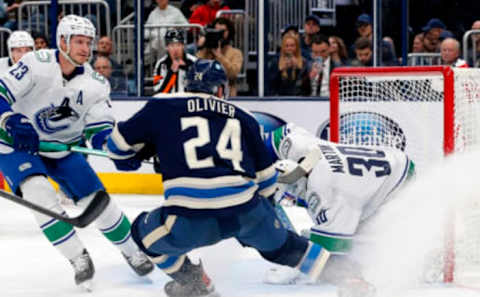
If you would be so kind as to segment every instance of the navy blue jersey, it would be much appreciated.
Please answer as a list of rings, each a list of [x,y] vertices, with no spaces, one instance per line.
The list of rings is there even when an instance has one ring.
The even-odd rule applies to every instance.
[[[128,120],[118,124],[118,132],[129,146],[144,144],[154,147],[158,160],[156,168],[163,176],[166,201],[164,207],[171,207],[171,213],[193,214],[201,210],[218,210],[255,204],[257,194],[268,196],[273,194],[276,177],[271,158],[262,140],[258,123],[252,115],[231,103],[212,96],[197,94],[187,94],[192,96],[187,97],[151,100],[136,114]],[[113,133],[111,138],[115,139],[117,133]]]

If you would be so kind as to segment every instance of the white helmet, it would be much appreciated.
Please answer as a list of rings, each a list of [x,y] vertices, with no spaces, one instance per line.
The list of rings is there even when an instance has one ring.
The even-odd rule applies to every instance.
[[[90,20],[86,18],[75,15],[68,15],[63,17],[58,25],[57,29],[56,36],[57,47],[62,54],[66,57],[69,62],[76,66],[82,66],[77,63],[73,61],[69,55],[70,51],[70,40],[73,35],[81,35],[85,36],[90,37],[94,39],[96,34],[96,30],[94,26]],[[61,49],[60,45],[61,37],[65,38],[67,48],[66,52]],[[91,47],[90,58],[92,55],[92,49]]]
[[[12,62],[13,62],[13,58],[11,52],[13,48],[27,47],[31,47],[33,51],[34,47],[34,41],[32,37],[28,32],[20,30],[18,30],[11,33],[11,34],[7,40],[7,44],[9,57]]]

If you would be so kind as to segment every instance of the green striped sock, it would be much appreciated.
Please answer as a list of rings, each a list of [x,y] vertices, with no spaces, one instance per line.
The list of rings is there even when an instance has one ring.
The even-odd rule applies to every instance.
[[[114,227],[110,229],[106,230],[102,230],[103,233],[105,237],[113,243],[116,244],[122,244],[129,237],[131,224],[127,217],[123,214],[122,215],[120,222]]]

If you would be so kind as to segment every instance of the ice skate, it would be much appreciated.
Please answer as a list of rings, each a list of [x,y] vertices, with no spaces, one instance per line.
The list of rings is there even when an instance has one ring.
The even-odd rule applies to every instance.
[[[211,281],[204,271],[201,263],[197,265],[190,264],[189,271],[186,272],[188,275],[189,280],[183,285],[177,281],[173,280],[167,283],[164,288],[166,294],[170,297],[219,297],[220,295],[216,292],[212,282]]]
[[[74,269],[75,275],[74,280],[75,278],[75,283],[87,291],[92,291],[92,285],[91,281],[93,277],[95,271],[93,263],[87,251],[83,250],[82,254],[70,260],[70,264],[71,263]]]
[[[136,274],[140,276],[144,276],[148,274],[153,271],[154,267],[154,265],[143,252],[139,251],[137,251],[130,256],[126,256],[126,255],[122,253],[122,254],[127,261],[130,267],[134,270]]]

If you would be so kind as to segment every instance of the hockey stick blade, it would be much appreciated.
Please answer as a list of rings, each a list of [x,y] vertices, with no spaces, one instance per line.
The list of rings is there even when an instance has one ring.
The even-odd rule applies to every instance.
[[[102,191],[97,192],[97,193],[93,199],[83,212],[79,215],[75,217],[67,217],[49,210],[38,205],[25,200],[20,197],[10,193],[0,190],[0,197],[4,198],[13,202],[24,206],[28,208],[43,214],[78,227],[83,228],[87,226],[97,218],[109,204],[110,198],[106,192]]]

